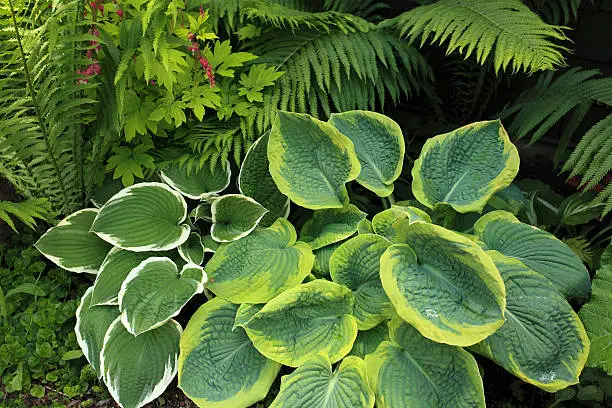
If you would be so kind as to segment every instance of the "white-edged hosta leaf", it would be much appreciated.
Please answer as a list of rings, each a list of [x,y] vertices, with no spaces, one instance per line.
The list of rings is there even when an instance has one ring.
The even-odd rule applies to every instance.
[[[454,232],[433,224],[423,223],[416,223],[408,226],[402,233],[406,243],[391,245],[381,258],[381,268],[380,272],[382,284],[397,312],[403,319],[418,329],[424,336],[437,342],[461,346],[468,346],[479,342],[497,330],[504,322],[503,314],[506,301],[505,291],[502,279],[492,260],[476,243]]]
[[[371,329],[363,331],[359,331],[358,333],[352,349],[349,355],[353,355],[364,359],[366,355],[374,353],[380,344],[384,341],[389,341],[389,335],[388,322],[383,322]]]
[[[89,230],[98,212],[96,209],[84,209],[70,215],[42,235],[34,245],[44,256],[60,267],[72,272],[97,274],[102,263],[112,247]]]
[[[199,220],[203,220],[208,222],[212,222],[212,217],[211,204],[206,201],[201,203],[189,213],[191,219],[195,222]]]
[[[352,314],[354,300],[352,292],[347,288],[329,281],[319,279],[285,291],[270,301],[244,325],[248,335],[259,352],[270,359],[291,367],[298,367],[310,358],[320,353],[327,353],[333,364],[349,353],[357,334],[357,323]]]
[[[547,278],[567,297],[587,297],[590,289],[590,278],[585,266],[575,253],[564,243],[549,233],[527,224],[522,223],[510,213],[503,211],[493,211],[482,216],[474,225],[475,236],[486,244],[487,249],[498,251],[505,255],[519,260],[531,269]]]
[[[332,373],[332,363],[324,353],[312,357],[290,374],[282,377],[280,391],[269,408],[311,408],[315,407],[326,408],[373,408],[375,401],[374,395],[368,384],[364,360],[353,356],[345,358]]]
[[[477,363],[473,356],[461,348],[435,342],[424,337],[414,328],[397,317],[389,323],[390,341],[383,341],[374,353],[365,357],[369,382],[376,396],[376,408],[470,407],[477,408],[485,408],[484,388]]]
[[[445,134],[438,135],[427,140],[412,170],[413,181],[412,190],[415,197],[429,208],[433,208],[439,204],[448,204],[460,213],[473,212],[481,212],[488,201],[495,193],[509,186],[518,172],[520,158],[516,148],[509,138],[500,120],[472,123]]]
[[[214,240],[210,234],[206,235],[201,237],[203,238],[201,239],[205,254],[207,252],[215,253],[222,244]]]
[[[353,143],[330,124],[320,121],[306,114],[289,113],[280,111],[272,127],[267,151],[270,173],[280,192],[302,207],[313,209],[334,208],[341,208],[349,201],[345,183],[358,177],[361,167],[356,155]]]
[[[401,242],[401,238],[398,234],[398,230],[402,230],[405,222],[398,222],[401,220],[406,220],[409,225],[415,222],[424,222],[431,223],[432,221],[430,216],[425,212],[415,207],[406,206],[392,205],[391,208],[385,210],[375,215],[372,220],[372,228],[375,233],[382,236],[395,243]]]
[[[229,194],[220,197],[214,200],[211,208],[213,224],[211,230],[211,235],[213,239],[219,242],[229,242],[234,241],[246,236],[255,229],[268,210],[251,198],[243,195],[235,194]]]
[[[279,218],[271,227],[257,230],[242,239],[220,246],[205,267],[210,281],[207,287],[216,295],[234,303],[263,303],[268,301],[284,291],[301,283],[310,272],[314,261],[314,256],[309,246],[305,243],[296,241],[296,233],[292,225],[285,218]]]
[[[195,295],[203,292],[205,283],[207,279],[206,274],[202,268],[194,264],[186,264],[179,274],[178,267],[171,259],[164,257],[152,257],[145,260],[130,272],[123,283],[118,297],[122,322],[129,332],[136,336],[156,328],[164,324],[179,313],[183,306]]]
[[[357,110],[332,114],[328,122],[353,142],[357,156],[361,165],[361,171],[356,181],[382,198],[393,193],[394,187],[393,182],[401,175],[405,151],[405,143],[400,126],[394,121],[383,114],[367,111]]]
[[[207,198],[224,190],[229,186],[231,175],[229,162],[225,162],[225,166],[217,166],[214,172],[208,166],[204,165],[198,170],[192,170],[187,166],[181,166],[175,165],[165,168],[160,175],[163,181],[171,187],[185,196],[195,200]]]
[[[205,252],[205,248],[202,242],[200,235],[194,232],[191,232],[188,239],[183,244],[178,247],[178,251],[182,259],[189,263],[199,265],[203,264]]]
[[[333,252],[344,242],[342,241],[332,244],[328,245],[313,251],[315,258],[313,266],[313,271],[322,276],[330,276],[330,265],[329,263]]]
[[[101,364],[102,376],[110,394],[123,408],[139,408],[154,400],[161,395],[172,381],[176,374],[182,328],[176,321],[171,320],[162,326],[137,336],[130,334],[123,325],[118,317],[110,326],[104,338],[104,344],[101,354]]]
[[[279,217],[288,218],[290,207],[290,200],[279,191],[270,173],[267,152],[269,137],[269,133],[267,133],[255,141],[246,154],[243,162],[241,166],[238,182],[239,189],[241,193],[252,198],[270,211],[262,218],[261,225],[265,227],[269,226]]]
[[[201,408],[246,408],[265,398],[280,369],[281,365],[264,357],[255,349],[242,327],[233,327],[238,307],[239,306],[216,297],[201,306],[191,318],[181,339],[179,360],[178,385],[188,397]]]
[[[366,218],[366,214],[353,205],[349,204],[341,208],[324,209],[314,211],[312,218],[304,223],[300,233],[300,239],[308,244],[315,250],[334,243],[338,242],[347,238],[354,234],[357,230],[359,223]]]
[[[104,240],[118,247],[135,252],[158,251],[170,250],[179,246],[188,239],[190,231],[189,225],[181,224],[187,217],[187,204],[182,196],[162,183],[140,183],[126,188],[115,195],[101,208],[93,223],[91,230]]]

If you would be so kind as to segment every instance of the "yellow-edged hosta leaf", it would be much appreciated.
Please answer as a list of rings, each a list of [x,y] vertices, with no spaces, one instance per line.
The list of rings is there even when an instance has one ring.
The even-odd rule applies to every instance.
[[[344,241],[333,243],[313,251],[315,258],[313,266],[313,272],[323,276],[330,276],[330,260],[333,253]]]
[[[401,238],[398,234],[398,230],[402,230],[400,220],[406,220],[408,225],[417,222],[424,222],[431,223],[432,221],[430,216],[425,212],[415,207],[408,206],[392,205],[391,208],[385,210],[375,215],[372,220],[372,228],[375,233],[382,236],[395,243],[401,242]]]
[[[243,195],[235,194],[227,194],[214,200],[211,207],[212,221],[211,235],[213,239],[219,242],[229,242],[237,240],[246,236],[254,230],[267,212],[268,210],[251,198]]]
[[[371,329],[363,331],[359,331],[350,354],[364,359],[366,355],[374,353],[380,344],[384,341],[389,341],[389,334],[388,323],[386,321]]]
[[[337,208],[318,210],[314,211],[313,217],[304,224],[301,230],[300,237],[302,241],[306,242],[315,250],[334,243],[338,242],[347,238],[354,234],[357,230],[359,223],[365,219],[366,214],[353,205],[349,204],[341,208]]]
[[[205,165],[196,171],[186,166],[181,166],[175,165],[165,168],[160,175],[163,181],[171,187],[185,196],[189,198],[197,200],[206,198],[216,194],[224,190],[229,186],[231,175],[229,162],[226,162],[225,166],[217,166],[215,171],[211,171],[210,166]]]

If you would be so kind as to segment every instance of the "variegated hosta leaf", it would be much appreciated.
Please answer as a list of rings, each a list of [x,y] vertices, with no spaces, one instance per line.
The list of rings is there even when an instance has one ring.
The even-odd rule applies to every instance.
[[[218,296],[234,303],[263,303],[268,301],[284,291],[301,283],[310,272],[314,261],[314,256],[309,246],[305,243],[296,241],[296,233],[292,225],[285,218],[279,218],[271,227],[255,231],[246,237],[228,244],[221,246],[207,264],[206,269],[210,279],[208,288]]]
[[[179,313],[183,306],[195,295],[203,292],[207,278],[203,269],[195,264],[186,264],[179,274],[178,267],[171,259],[163,257],[152,257],[144,261],[130,272],[123,283],[118,298],[122,321],[129,332],[136,336],[156,328],[164,324]]]
[[[426,337],[438,342],[462,346],[467,346],[479,342],[497,330],[504,323],[505,291],[502,279],[490,257],[476,244],[463,236],[439,226],[426,223],[415,223],[407,227],[403,234],[406,244],[395,244],[388,248],[381,259],[381,276],[382,284],[397,312],[403,319],[415,327]]]
[[[165,168],[160,175],[163,181],[171,187],[185,196],[194,200],[203,199],[216,194],[224,190],[229,186],[231,175],[229,162],[225,162],[225,166],[217,166],[215,172],[211,171],[210,166],[204,165],[198,170],[191,169],[187,166],[181,166],[175,165]]]
[[[297,204],[310,209],[341,208],[349,201],[345,183],[358,177],[361,167],[356,155],[353,143],[328,123],[322,122],[306,114],[279,112],[270,134],[267,153],[270,166],[270,173],[279,190]]]
[[[555,392],[570,385],[578,383],[580,374],[585,364],[589,350],[589,340],[582,324],[573,309],[548,280],[531,270],[519,261],[502,255],[496,251],[487,252],[494,261],[505,283],[507,294],[507,301],[505,315],[506,321],[502,327],[482,342],[474,346],[474,350],[490,358],[498,364],[525,381],[550,392]]]
[[[211,235],[206,235],[202,237],[201,241],[204,248],[204,252],[211,252],[213,253],[217,251],[217,250],[221,245],[221,244],[213,239]]]
[[[201,408],[246,408],[265,398],[280,369],[281,365],[264,357],[255,349],[242,327],[233,327],[238,306],[219,298],[215,298],[202,305],[191,318],[181,339],[179,363],[179,386],[188,397]]]
[[[104,344],[101,354],[101,367],[103,379],[112,397],[124,408],[139,408],[154,400],[163,393],[176,374],[179,351],[179,343],[182,331],[181,327],[176,321],[171,320],[162,326],[137,336],[133,336],[124,327],[118,317],[111,325],[104,338]]]
[[[374,232],[371,220],[365,219],[358,224],[358,228],[357,231],[359,234],[374,233]]]
[[[219,242],[231,242],[246,236],[255,229],[268,210],[251,198],[242,195],[234,194],[228,194],[214,200],[211,208],[213,225],[211,229],[211,235],[213,239]]]
[[[398,232],[403,229],[402,225],[409,225],[415,222],[424,222],[431,223],[432,221],[430,216],[425,212],[415,207],[394,205],[389,208],[375,215],[372,220],[372,228],[375,233],[382,236],[395,243],[402,243],[400,234]],[[406,222],[398,222],[402,220],[406,220]]]
[[[212,215],[211,204],[207,201],[201,203],[195,208],[191,211],[190,215],[191,219],[195,222],[201,220],[207,221],[208,222],[212,222]]]
[[[280,391],[269,408],[310,408],[314,407],[329,408],[373,408],[375,400],[374,395],[368,384],[364,360],[354,356],[345,358],[333,372],[330,360],[324,353],[313,357],[307,361],[292,373],[282,377]]]
[[[315,250],[348,238],[356,232],[359,224],[365,219],[366,214],[353,205],[349,204],[341,208],[337,208],[318,210],[314,211],[312,218],[303,225],[300,235],[301,240],[308,243]]]
[[[190,231],[189,225],[181,224],[187,217],[187,205],[182,196],[162,183],[140,183],[124,189],[110,199],[100,210],[93,223],[91,230],[101,238],[117,247],[135,252],[158,251],[170,250],[179,246],[188,239]]]
[[[359,331],[350,354],[364,359],[366,355],[374,353],[380,344],[384,341],[388,341],[389,337],[388,322],[384,322],[371,329],[363,331]]]
[[[504,211],[494,211],[481,217],[474,226],[474,231],[477,238],[484,242],[488,249],[498,251],[505,255],[519,260],[531,269],[547,278],[567,297],[587,297],[590,289],[590,277],[584,265],[574,252],[565,244],[549,233],[527,224],[522,223],[511,214]]]
[[[205,248],[202,242],[200,235],[192,231],[187,241],[178,247],[178,251],[182,259],[189,263],[200,265],[202,264],[204,260]]]
[[[511,185],[493,195],[487,204],[495,209],[509,211],[515,215],[519,213],[522,209],[528,205],[528,201],[523,192],[516,184],[511,184]]]
[[[90,200],[96,208],[100,208],[114,195],[124,188],[123,184],[121,179],[114,179],[111,177],[106,177],[104,181],[102,186],[97,186],[93,189],[91,198]]]
[[[112,247],[89,230],[98,212],[96,209],[84,209],[71,214],[55,226],[49,229],[34,245],[44,256],[60,267],[72,272],[97,274],[102,263]]]
[[[319,279],[285,291],[270,301],[243,326],[257,350],[267,357],[282,364],[293,367],[298,367],[312,357],[320,353],[327,353],[332,363],[339,361],[350,351],[357,334],[357,323],[352,314],[354,300],[352,292],[347,288],[329,281]]]
[[[359,330],[368,330],[382,322],[391,318],[395,315],[395,310],[384,290],[380,278],[380,258],[391,243],[383,237],[373,234],[362,234],[350,239],[341,245],[332,255],[330,261],[330,272],[332,280],[351,289],[355,296],[355,303],[353,313],[356,319]]]
[[[439,135],[427,140],[412,170],[413,182],[412,187],[413,193],[420,202],[433,209],[437,204],[448,204],[460,213],[473,212],[481,212],[489,199],[497,192],[510,185],[518,171],[520,161],[517,149],[511,142],[500,120],[471,123],[449,133]]]
[[[252,317],[262,309],[265,304],[249,304],[245,303],[241,304],[236,313],[234,324],[234,328],[245,324],[252,319]]]
[[[269,226],[279,217],[288,218],[290,207],[290,200],[279,191],[270,173],[267,152],[269,137],[269,133],[266,133],[251,146],[246,155],[242,164],[238,180],[239,189],[241,193],[252,198],[269,210],[262,220],[260,224],[265,227]]]
[[[110,326],[119,316],[119,309],[115,306],[93,306],[91,301],[93,288],[91,286],[84,294],[78,307],[76,313],[76,321],[75,330],[77,341],[83,353],[100,378],[102,374],[100,367],[100,353],[102,349],[105,334]]]
[[[458,347],[437,343],[422,336],[416,329],[404,322],[400,318],[396,318],[389,323],[390,341],[383,341],[374,353],[365,357],[369,382],[375,393],[377,408],[467,407],[485,408],[484,390],[477,363],[472,355]]]
[[[313,271],[320,275],[325,276],[330,276],[330,260],[333,253],[344,241],[340,241],[333,244],[328,245],[313,251],[315,258],[313,266]]]
[[[382,198],[393,193],[394,187],[393,182],[401,175],[405,151],[405,143],[400,126],[390,118],[380,113],[356,110],[331,115],[329,122],[344,135],[353,142],[357,156],[361,165],[361,171],[356,181]]]

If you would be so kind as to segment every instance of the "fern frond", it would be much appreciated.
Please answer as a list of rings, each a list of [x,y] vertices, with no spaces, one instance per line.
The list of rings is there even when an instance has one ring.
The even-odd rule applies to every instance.
[[[524,2],[536,12],[542,16],[546,22],[553,24],[568,24],[572,19],[576,19],[581,0],[528,0]]]
[[[562,240],[583,262],[587,264],[592,268],[594,264],[594,251],[589,240],[582,236],[577,236],[579,237],[574,237],[563,239]]]
[[[50,204],[45,197],[41,199],[31,199],[19,202],[4,201],[0,200],[0,219],[7,223],[15,232],[18,232],[16,227],[11,217],[15,217],[25,224],[29,229],[35,229],[36,225],[36,219],[44,220],[48,219],[51,213]]]
[[[372,16],[377,11],[389,8],[390,6],[379,0],[362,0],[358,1],[352,0],[325,0],[324,9],[327,10],[331,10],[356,15],[365,18]]]

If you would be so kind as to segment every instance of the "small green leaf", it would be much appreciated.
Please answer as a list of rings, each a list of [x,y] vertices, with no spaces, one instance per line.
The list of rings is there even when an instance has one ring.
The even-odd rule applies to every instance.
[[[406,222],[399,222],[402,220],[407,220],[407,225],[409,225],[415,222],[424,222],[431,223],[432,221],[429,215],[423,211],[415,207],[394,205],[389,208],[375,215],[372,220],[372,228],[375,233],[382,236],[395,243],[401,243],[402,239],[400,231],[402,231],[404,227],[402,227]]]
[[[189,263],[200,265],[204,262],[205,249],[202,242],[202,238],[196,232],[192,232],[187,240],[187,241],[178,247],[178,251],[182,259]]]
[[[84,354],[82,350],[71,350],[66,352],[62,355],[61,360],[68,361],[72,360],[77,359],[83,356]]]
[[[306,242],[315,250],[334,243],[338,242],[347,238],[354,234],[357,230],[359,223],[365,219],[366,214],[353,205],[349,204],[341,208],[337,208],[318,210],[314,211],[313,217],[304,224],[301,231],[300,237],[302,241]]]
[[[163,181],[171,187],[185,196],[194,200],[204,199],[221,192],[229,186],[231,175],[229,161],[223,166],[217,166],[215,171],[211,171],[210,166],[202,166],[200,169],[192,171],[188,166],[181,166],[175,165],[165,168],[160,175]]]
[[[229,242],[237,240],[246,236],[254,230],[267,212],[268,210],[251,198],[243,195],[235,194],[228,194],[214,200],[211,209],[213,225],[211,229],[211,235],[213,239],[219,242]]]
[[[46,292],[34,283],[24,283],[11,290],[6,293],[6,297],[7,299],[19,294],[23,294],[35,296],[35,297],[40,296],[46,296]]]
[[[389,336],[388,323],[386,321],[371,329],[363,331],[359,331],[351,351],[348,355],[353,355],[362,358],[375,352],[379,345],[384,341],[389,341]]]
[[[30,395],[36,398],[42,399],[45,395],[45,390],[42,385],[38,384],[34,384],[30,389]]]

